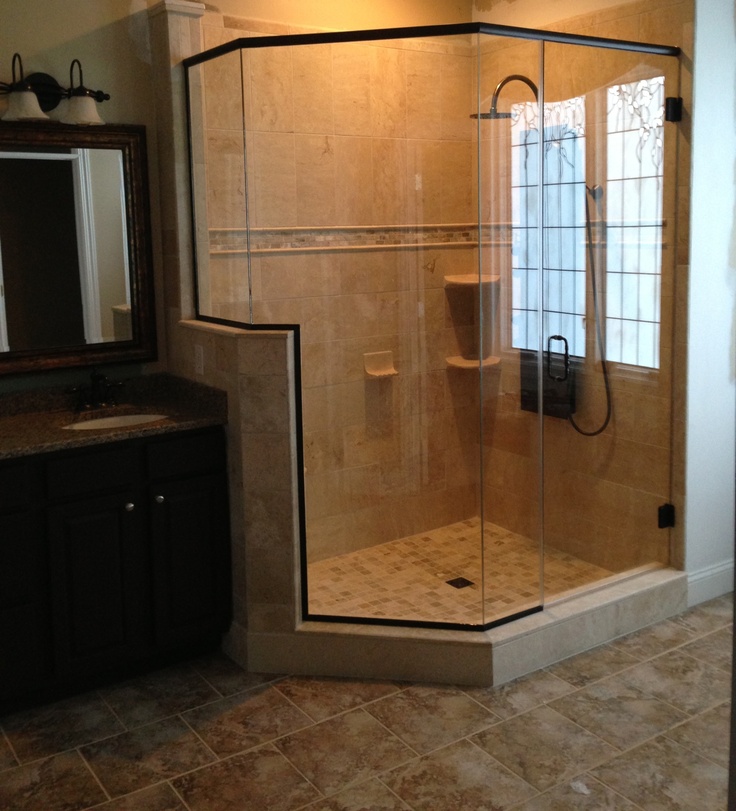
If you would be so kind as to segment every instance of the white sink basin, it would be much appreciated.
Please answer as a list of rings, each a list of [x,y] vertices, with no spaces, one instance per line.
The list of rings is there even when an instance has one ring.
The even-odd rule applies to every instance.
[[[136,426],[167,418],[164,414],[128,414],[97,418],[88,420],[83,420],[64,426],[63,429],[74,430],[98,430]]]

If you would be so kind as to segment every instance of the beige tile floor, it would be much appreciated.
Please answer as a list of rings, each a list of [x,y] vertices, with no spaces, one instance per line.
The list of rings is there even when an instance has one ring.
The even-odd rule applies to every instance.
[[[487,521],[482,539],[480,518],[472,518],[433,530],[309,564],[308,572],[309,606],[310,614],[336,616],[483,625],[540,604],[539,544]],[[612,575],[609,571],[548,546],[544,553],[545,600],[549,600],[561,593],[588,585]],[[446,582],[459,576],[473,583],[459,590]]]
[[[0,811],[346,811],[573,811],[577,809],[721,811],[726,808],[732,631],[731,596],[716,599],[675,617],[498,688],[476,689],[409,683],[248,674],[221,655],[213,655],[51,705],[0,718]]]

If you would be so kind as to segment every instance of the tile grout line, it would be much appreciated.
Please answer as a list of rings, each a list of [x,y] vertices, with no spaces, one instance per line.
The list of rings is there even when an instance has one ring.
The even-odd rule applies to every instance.
[[[408,809],[411,811],[417,811],[414,805],[411,804],[395,792],[384,780],[382,776],[378,776],[374,779],[377,779],[381,785],[385,787],[394,797]]]
[[[192,811],[190,804],[189,804],[174,785],[172,779],[165,781],[170,787],[175,796],[179,800],[186,811]]]
[[[277,754],[279,754],[294,771],[305,780],[307,784],[313,788],[319,796],[316,800],[312,800],[301,806],[296,807],[293,811],[298,811],[299,809],[308,808],[311,804],[322,799],[326,799],[330,796],[335,796],[326,794],[315,785],[312,780],[309,779],[298,766],[292,762],[290,758],[278,748],[274,746],[273,748]],[[337,794],[340,792],[334,792]]]
[[[7,744],[10,752],[15,761],[15,765],[8,768],[16,768],[21,765],[21,761],[18,756],[17,752],[5,730],[3,725],[0,722],[0,733],[2,733],[3,739]],[[4,769],[0,770],[0,774],[4,771],[8,770]]]
[[[98,785],[107,799],[106,802],[110,802],[113,798],[110,792],[106,788],[81,751],[81,747],[77,747],[75,750],[85,766],[87,770]]]
[[[543,792],[541,791],[522,775],[517,773],[509,766],[505,764],[489,752],[484,749],[474,741],[468,737],[467,739],[469,743],[482,753],[491,759],[502,769],[509,774],[520,779],[525,784],[537,793],[535,797],[529,798],[522,802],[528,802],[533,799],[537,799]],[[479,734],[478,732],[473,735]]]
[[[193,734],[213,757],[215,762],[219,762],[220,758],[218,755],[200,735],[196,729],[190,724],[188,722],[184,716],[184,712],[181,712],[178,716],[187,729],[189,729]],[[189,712],[200,708],[196,707],[186,711]],[[200,705],[204,707],[208,705]]]
[[[112,705],[106,698],[103,690],[97,690],[96,693],[100,699],[105,705],[108,709],[114,718],[120,723],[124,730],[129,731],[129,726],[123,720],[115,709]]]

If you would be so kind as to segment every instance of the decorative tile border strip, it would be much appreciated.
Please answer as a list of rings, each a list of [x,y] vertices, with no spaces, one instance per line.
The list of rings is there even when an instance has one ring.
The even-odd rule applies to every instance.
[[[252,228],[249,233],[246,228],[210,228],[209,233],[209,254],[215,256],[247,253],[249,249],[252,255],[284,253],[344,251],[363,251],[414,248],[473,248],[478,246],[478,226],[471,223],[455,224],[357,226]],[[480,239],[482,245],[510,245],[513,227],[511,222],[482,225]],[[606,243],[606,228],[626,227],[628,223],[611,221],[607,223],[596,220],[591,225],[595,244]],[[644,223],[665,229],[668,221],[664,220],[659,223]],[[667,244],[660,239],[663,248]]]
[[[256,228],[250,230],[234,228],[213,228],[209,230],[211,255],[248,252],[249,248],[252,254],[288,252],[350,250],[377,250],[389,248],[424,247],[476,247],[478,243],[478,226],[474,224],[442,224],[434,225],[338,226],[330,227]],[[503,227],[485,225],[482,229],[481,238],[485,241],[491,238],[491,232]]]

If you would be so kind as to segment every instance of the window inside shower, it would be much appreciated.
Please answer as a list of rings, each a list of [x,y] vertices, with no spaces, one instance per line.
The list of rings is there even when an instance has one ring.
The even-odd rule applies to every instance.
[[[606,283],[607,287],[606,336],[608,357],[618,362],[655,369],[659,368],[661,278],[663,227],[663,174],[665,107],[664,76],[653,77],[608,88],[607,141],[607,174],[608,178]]]
[[[605,355],[610,361],[655,369],[659,366],[663,179],[664,76],[607,87],[606,183],[593,189],[586,187],[585,146],[586,109],[584,96],[546,104],[543,111],[544,189],[544,314],[542,324],[538,318],[538,259],[535,248],[538,216],[537,196],[539,129],[535,105],[529,103],[513,105],[511,127],[513,242],[512,345],[516,348],[534,350],[539,346],[539,333],[567,335],[571,355],[586,356],[586,327],[596,328],[595,320],[586,318],[586,276],[588,265],[595,269],[595,261],[588,256],[588,245],[605,246],[606,302],[605,325]]]
[[[544,291],[543,322],[540,323],[537,295],[539,282],[539,259],[536,247],[539,217],[537,188],[539,181],[539,124],[536,104],[513,104],[510,126],[512,138],[511,155],[512,236],[513,242],[512,347],[534,351],[539,345],[541,328],[548,334],[567,335],[569,351],[574,356],[585,356],[586,295],[585,291],[586,269],[585,100],[583,96],[544,104],[542,142],[543,146],[544,246],[543,263],[545,284]]]
[[[664,157],[674,146],[677,126],[658,119],[665,95],[677,96],[677,49],[636,45],[471,24],[417,29],[234,39],[187,62],[198,318],[253,328],[290,330],[298,337],[300,470],[302,618],[478,629],[538,610],[547,602],[637,569],[669,564],[670,531],[657,526],[656,507],[670,500],[675,164]]]

